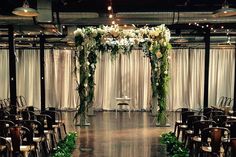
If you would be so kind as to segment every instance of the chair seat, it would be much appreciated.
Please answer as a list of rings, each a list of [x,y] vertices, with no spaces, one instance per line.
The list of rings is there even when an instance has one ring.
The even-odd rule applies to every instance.
[[[196,142],[201,142],[201,137],[197,136],[195,136],[191,139]]]
[[[192,130],[186,130],[186,132],[187,134],[191,135],[195,132]]]
[[[53,130],[44,130],[44,133],[47,134],[52,134],[53,132]]]
[[[55,124],[51,126],[54,128],[59,128],[61,126],[59,124]]]
[[[189,127],[186,125],[181,125],[179,126],[181,129],[185,129]]]
[[[29,146],[31,145],[23,145],[21,146],[20,147],[20,151],[23,152],[28,152],[34,150],[35,150],[35,146],[33,145]]]
[[[212,147],[208,146],[202,146],[201,149],[205,152],[210,152],[208,153],[212,152]],[[224,150],[221,146],[220,151],[220,153],[224,153]]]
[[[182,124],[182,121],[181,120],[177,120],[176,123],[177,124]]]

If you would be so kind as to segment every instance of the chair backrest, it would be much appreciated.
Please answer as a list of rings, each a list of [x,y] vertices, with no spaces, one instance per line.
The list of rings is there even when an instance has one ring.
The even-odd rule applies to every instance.
[[[14,126],[15,126],[14,122],[13,122],[9,120],[0,120],[0,129],[1,127],[0,132],[0,136],[5,137],[7,137],[9,132],[9,128],[10,128]]]
[[[32,132],[35,137],[40,137],[44,136],[44,130],[43,126],[39,121],[35,120],[24,120],[20,122],[22,123],[21,124],[30,130],[30,132]]]
[[[213,109],[211,108],[204,108],[203,111],[203,115],[207,117],[207,119],[210,119],[211,113]]]
[[[204,128],[209,128],[211,126],[216,124],[214,121],[210,120],[199,120],[201,121],[197,121],[193,123],[193,127],[194,135],[201,135],[202,130],[206,129]]]
[[[229,120],[225,123],[228,125],[228,129],[229,129],[231,134],[231,138],[236,138],[236,120]]]
[[[182,112],[182,122],[183,124],[187,124],[188,118],[190,116],[194,115],[195,112],[193,111],[185,111],[187,112]]]
[[[227,116],[225,115],[217,115],[212,117],[213,121],[217,122],[216,123],[216,126],[221,127],[225,127],[225,124],[227,120]]]
[[[41,115],[36,115],[37,120],[43,125],[44,129],[52,129],[53,121],[51,117],[52,116],[50,116],[46,114],[39,114]],[[48,127],[45,128],[44,126],[46,125]],[[46,120],[46,124],[45,123]]]
[[[182,120],[182,112],[190,111],[189,110],[189,108],[179,108],[175,110],[175,115],[176,121],[178,119]],[[179,115],[178,113],[180,113],[180,115],[179,117],[176,116]]]
[[[198,121],[203,120],[207,119],[206,118],[205,116],[201,115],[191,115],[187,117],[189,118],[188,119],[187,124],[189,129],[193,129],[193,124]]]

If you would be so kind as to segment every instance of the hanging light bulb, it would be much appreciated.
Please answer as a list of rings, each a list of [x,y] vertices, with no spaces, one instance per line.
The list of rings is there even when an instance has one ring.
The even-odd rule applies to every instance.
[[[37,16],[40,14],[34,9],[32,7],[31,9],[27,0],[25,0],[22,6],[22,7],[15,8],[12,12],[12,13],[16,15],[21,16],[32,17]]]

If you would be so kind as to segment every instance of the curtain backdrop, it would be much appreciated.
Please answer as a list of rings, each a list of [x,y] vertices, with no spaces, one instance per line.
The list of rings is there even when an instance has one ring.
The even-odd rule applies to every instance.
[[[0,49],[0,83],[1,81],[0,99],[10,98],[8,97],[10,97],[9,78],[9,59],[8,50],[4,49]]]
[[[41,105],[40,98],[40,53],[38,49],[18,49],[16,52],[17,59],[16,66],[16,82],[17,96],[24,96],[28,105],[33,106],[40,108],[40,103]]]
[[[132,98],[132,109],[149,109],[151,100],[150,73],[150,64],[148,58],[143,57],[143,52],[139,50],[134,50],[129,56],[121,55],[112,60],[108,54],[101,55],[98,62],[95,77],[95,109],[115,109],[115,98],[125,96]],[[203,106],[204,82],[204,71],[205,49],[174,49],[171,51],[170,70],[170,78],[168,100],[168,109],[173,110],[180,107],[187,106],[197,109]],[[76,78],[73,74],[73,60],[74,52],[70,50],[45,50],[45,73],[46,95],[46,106],[53,106],[63,108],[75,108],[77,103],[78,95],[76,89]],[[209,105],[214,105],[221,96],[233,97],[234,85],[234,75],[235,49],[211,49],[210,61],[209,88]],[[29,105],[40,106],[40,81],[39,50],[26,49],[17,51],[18,61],[16,64],[17,76],[17,95],[21,95],[25,97]],[[9,98],[9,75],[8,50],[4,49],[0,49],[0,78],[2,90],[0,92],[0,99]]]
[[[208,95],[209,100],[208,104],[211,105],[215,105],[219,102],[218,101],[221,96],[224,96],[232,98],[234,97],[234,90],[235,70],[235,49],[227,49],[223,48],[225,49],[212,49],[210,54],[209,81],[209,97]],[[230,104],[233,105],[233,103]]]
[[[121,54],[115,59],[111,59],[110,54],[105,54],[99,57],[100,58],[98,62],[95,77],[95,82],[96,86],[95,93],[95,102],[96,108],[103,109],[114,109],[117,107],[115,98],[125,96],[131,98],[131,108],[136,110],[139,109],[148,109],[150,105],[149,106],[151,95],[151,89],[150,72],[149,58],[145,57],[142,51],[138,50],[134,50],[130,55],[125,55]]]
[[[73,60],[74,52],[70,50],[49,50],[45,51],[45,75],[46,97],[46,107],[52,106],[62,108],[75,108],[76,106],[76,101],[78,97],[77,95],[76,88],[76,80],[73,73]]]
[[[198,108],[203,105],[204,85],[204,65],[205,67],[204,61],[205,57],[204,53],[205,53],[203,49],[173,49],[171,54],[170,69],[170,73],[169,94],[168,98],[169,102],[169,106],[168,104],[170,110],[174,110],[180,107],[189,107],[197,109]]]

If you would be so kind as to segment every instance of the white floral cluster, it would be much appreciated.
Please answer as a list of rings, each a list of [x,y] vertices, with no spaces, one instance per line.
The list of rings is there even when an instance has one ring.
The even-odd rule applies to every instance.
[[[126,47],[132,45],[139,45],[139,43],[141,43],[145,41],[149,41],[154,42],[154,41],[163,46],[165,46],[169,43],[170,39],[170,32],[168,28],[163,25],[162,25],[155,27],[148,27],[129,29],[121,29],[118,25],[114,25],[112,26],[104,26],[97,28],[93,27],[79,28],[74,32],[74,34],[77,38],[79,35],[81,42],[80,40],[81,45],[88,45],[86,46],[91,47],[95,46],[96,42],[100,42],[101,45],[108,45],[112,47],[112,46],[117,45]],[[96,41],[96,38],[99,36],[100,41]]]

